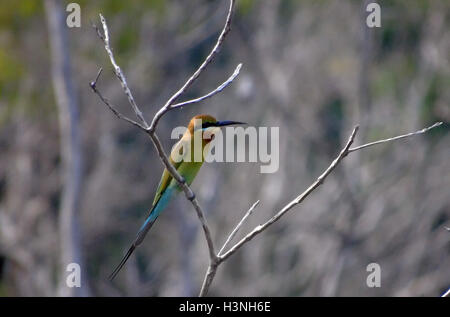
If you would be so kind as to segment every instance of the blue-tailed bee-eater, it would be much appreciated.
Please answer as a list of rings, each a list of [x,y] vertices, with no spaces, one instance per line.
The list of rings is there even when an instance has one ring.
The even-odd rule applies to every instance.
[[[242,122],[230,121],[218,121],[213,117],[209,115],[197,115],[191,119],[187,129],[180,140],[173,147],[169,160],[176,170],[185,180],[188,185],[192,183],[204,161],[205,155],[208,151],[210,143],[220,128],[224,126],[243,124]],[[114,279],[138,245],[140,245],[148,232],[160,214],[166,207],[175,194],[181,191],[181,188],[176,181],[170,174],[166,168],[163,173],[156,192],[151,209],[145,221],[139,230],[134,241],[119,264],[110,276],[110,280]]]

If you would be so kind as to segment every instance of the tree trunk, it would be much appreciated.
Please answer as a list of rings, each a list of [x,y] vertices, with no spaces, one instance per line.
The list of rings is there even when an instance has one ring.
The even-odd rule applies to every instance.
[[[52,74],[53,86],[58,109],[60,137],[60,148],[62,161],[61,168],[63,184],[58,226],[60,241],[60,258],[58,295],[63,296],[89,296],[89,290],[82,260],[81,243],[78,216],[82,175],[82,156],[80,144],[79,119],[79,112],[71,75],[69,51],[67,43],[66,25],[60,1],[46,0],[45,4],[51,52]],[[67,278],[71,272],[66,271],[67,265],[71,263],[78,263],[81,269],[81,287],[68,287],[66,283]]]

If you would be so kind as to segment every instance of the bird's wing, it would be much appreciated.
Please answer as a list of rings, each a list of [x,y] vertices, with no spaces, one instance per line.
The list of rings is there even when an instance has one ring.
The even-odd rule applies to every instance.
[[[166,168],[164,170],[157,189],[152,206],[152,209],[158,202],[162,195],[169,185],[173,177],[170,174]],[[182,161],[183,160],[177,160],[177,162],[173,161],[173,157],[176,157],[174,153],[180,153],[182,149],[183,145],[186,145],[186,140],[182,138],[175,144],[172,150],[171,154],[169,158],[169,162],[177,169],[181,165]],[[186,155],[186,153],[183,154]]]

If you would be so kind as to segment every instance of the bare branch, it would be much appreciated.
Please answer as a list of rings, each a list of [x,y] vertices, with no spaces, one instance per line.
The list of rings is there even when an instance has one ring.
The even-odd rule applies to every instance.
[[[211,284],[215,276],[220,262],[214,262],[209,265],[203,281],[201,289],[198,297],[202,297],[206,296],[209,290]]]
[[[209,54],[203,62],[199,67],[194,73],[176,93],[171,96],[165,104],[158,112],[154,117],[149,130],[153,130],[156,126],[158,122],[165,113],[171,109],[171,107],[182,94],[197,80],[200,75],[207,67],[215,57],[219,51],[223,43],[226,36],[230,30],[231,26],[231,22],[235,4],[235,0],[230,0],[230,4],[225,24],[221,32],[215,45]]]
[[[391,138],[381,140],[369,143],[349,149],[349,153],[368,147],[375,145],[389,142],[409,137],[425,133],[430,130],[439,126],[443,124],[443,122],[437,122],[433,124],[433,125],[415,132],[413,132]]]
[[[239,74],[240,70],[242,66],[241,62],[236,68],[232,75],[223,83],[218,87],[214,90],[207,94],[201,97],[187,101],[181,102],[170,107],[172,109],[181,107],[195,103],[197,103],[205,100],[219,93],[229,85],[233,82],[233,81]]]
[[[243,238],[237,243],[228,251],[224,254],[220,256],[221,263],[234,253],[240,248],[247,242],[266,229],[271,225],[277,221],[285,214],[295,206],[299,204],[308,196],[318,187],[322,184],[326,178],[337,166],[347,155],[350,147],[353,142],[355,137],[358,130],[358,125],[353,130],[347,142],[345,147],[343,148],[338,156],[331,164],[317,179],[310,187],[296,198],[289,203],[270,219],[265,223],[256,227],[256,228]]]
[[[253,204],[230,234],[218,254],[218,261],[214,262],[211,262],[208,268],[203,281],[199,296],[202,297],[206,295],[212,282],[214,278],[218,267],[222,261],[220,257],[223,252],[242,226],[246,220],[252,213],[260,201],[258,200]]]
[[[262,232],[278,220],[291,209],[302,201],[321,184],[322,184],[324,180],[335,168],[344,157],[348,154],[348,150],[353,142],[359,126],[356,126],[353,131],[346,145],[339,155],[319,178],[303,193],[288,204],[274,216],[264,224],[257,227],[238,242],[229,250],[225,253],[219,255],[219,259],[217,263],[211,263],[207,269],[199,296],[205,296],[208,292],[211,284],[217,271],[218,266],[222,263],[243,246],[247,242],[254,238],[258,234]],[[234,233],[232,232],[230,236]]]
[[[92,90],[96,93],[104,104],[120,119],[124,120],[137,127],[146,131],[146,128],[137,122],[125,116],[118,111],[115,107],[111,105],[108,99],[103,96],[97,88],[96,84],[102,72],[102,68],[100,68],[97,75],[95,80],[89,83]]]
[[[199,67],[194,73],[187,81],[167,102],[165,106],[170,107],[196,80],[209,64],[215,57],[219,51],[221,47],[226,36],[231,28],[231,23],[235,2],[234,0],[230,0],[230,4],[225,24],[220,35],[219,36],[217,41],[215,45],[210,53]]]
[[[317,188],[324,182],[326,178],[349,153],[374,145],[394,141],[403,138],[424,133],[441,125],[443,122],[437,122],[431,126],[418,131],[399,136],[370,143],[353,148],[350,147],[354,141],[358,129],[358,125],[354,128],[345,146],[336,158],[323,173],[319,176],[315,182],[311,185],[301,194],[282,208],[282,209],[271,218],[263,224],[258,226],[238,242],[230,249],[226,253],[222,254],[226,244],[228,244],[234,236],[237,230],[249,215],[251,210],[255,205],[246,213],[241,221],[238,225],[232,232],[219,253],[219,259],[218,263],[211,264],[206,272],[200,295],[203,296],[207,294],[210,286],[215,276],[218,267],[221,264],[245,244],[278,220],[295,206],[301,203],[305,199]],[[449,295],[447,291],[446,296]]]
[[[358,126],[355,127],[346,145],[339,155],[315,182],[304,192],[295,199],[289,203],[274,216],[265,223],[257,227],[242,239],[227,252],[220,256],[220,262],[222,262],[239,249],[244,244],[249,241],[255,236],[263,231],[279,219],[293,207],[300,203],[320,185],[323,183],[326,178],[347,155],[352,152],[374,145],[394,141],[403,138],[424,133],[432,129],[440,126],[443,122],[437,122],[431,126],[418,131],[395,137],[365,144],[354,148],[350,148],[358,129]]]
[[[237,233],[242,226],[246,220],[252,213],[253,211],[260,202],[260,199],[253,204],[240,221],[230,234],[226,241],[220,250],[218,254],[220,256]]]
[[[120,68],[117,64],[114,57],[112,50],[110,46],[110,40],[108,28],[106,21],[102,14],[99,14],[102,25],[103,26],[104,36],[100,36],[100,33],[97,28],[97,33],[103,41],[107,52],[109,56],[112,65],[113,65],[115,73],[121,84],[124,91],[127,96],[130,103],[136,115],[141,121],[146,128],[148,128],[148,124],[143,116],[142,112],[137,105],[131,92],[127,84],[127,81]]]

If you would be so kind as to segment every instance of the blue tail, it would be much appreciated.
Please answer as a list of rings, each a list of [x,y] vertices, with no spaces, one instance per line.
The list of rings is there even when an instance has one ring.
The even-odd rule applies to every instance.
[[[133,243],[119,264],[111,274],[109,278],[112,281],[125,264],[138,245],[140,245],[144,239],[146,235],[159,215],[167,206],[172,196],[174,188],[169,186],[164,192],[158,201],[153,207],[149,214],[144,223],[139,230],[135,239]]]

